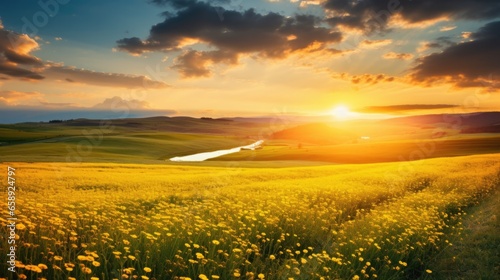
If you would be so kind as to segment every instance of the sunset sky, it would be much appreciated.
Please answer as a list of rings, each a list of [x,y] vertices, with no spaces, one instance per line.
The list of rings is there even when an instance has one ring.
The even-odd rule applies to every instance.
[[[0,109],[3,120],[14,112],[38,111],[65,112],[60,118],[90,117],[82,111],[108,111],[124,107],[140,113],[131,116],[153,115],[230,116],[257,116],[278,113],[305,115],[324,115],[341,103],[356,112],[380,114],[460,113],[466,111],[500,111],[500,0],[417,0],[363,1],[333,0],[319,1],[281,0],[224,0],[210,1],[188,0],[138,0],[104,1],[48,0],[34,1],[3,1],[0,5]],[[42,115],[33,113],[31,119]]]

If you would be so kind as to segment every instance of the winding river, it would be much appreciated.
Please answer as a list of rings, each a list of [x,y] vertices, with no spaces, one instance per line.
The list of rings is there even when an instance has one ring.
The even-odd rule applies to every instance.
[[[210,152],[199,153],[191,155],[184,156],[178,157],[174,157],[169,159],[170,161],[181,162],[191,162],[204,161],[208,159],[219,157],[225,155],[239,152],[242,150],[254,150],[259,147],[264,143],[263,139],[258,141],[249,145],[223,150],[214,151]]]

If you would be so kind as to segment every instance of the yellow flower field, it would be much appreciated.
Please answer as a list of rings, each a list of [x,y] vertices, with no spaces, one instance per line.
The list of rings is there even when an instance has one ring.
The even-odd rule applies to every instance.
[[[433,274],[428,264],[461,233],[461,221],[469,206],[476,205],[499,188],[500,180],[500,155],[482,155],[477,156],[423,160],[402,168],[402,163],[282,168],[231,168],[99,163],[65,164],[61,170],[56,163],[2,163],[2,171],[11,166],[16,169],[17,258],[16,273],[20,279],[322,279],[431,279]],[[2,207],[0,240],[1,252],[7,252],[7,207]],[[0,277],[9,278],[6,253],[0,256]],[[4,190],[0,196],[2,201],[8,201]]]

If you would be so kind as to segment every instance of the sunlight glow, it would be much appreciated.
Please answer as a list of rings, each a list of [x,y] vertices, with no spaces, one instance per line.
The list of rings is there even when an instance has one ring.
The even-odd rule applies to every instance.
[[[337,105],[331,112],[332,116],[333,116],[337,119],[342,120],[347,119],[351,114],[351,112],[347,106],[343,105]]]

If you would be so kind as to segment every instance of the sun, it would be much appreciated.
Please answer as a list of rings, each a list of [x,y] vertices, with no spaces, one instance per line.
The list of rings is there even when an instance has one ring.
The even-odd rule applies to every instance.
[[[339,105],[332,109],[331,113],[336,119],[340,119],[340,120],[348,118],[351,114],[351,112],[347,106],[343,105]]]

